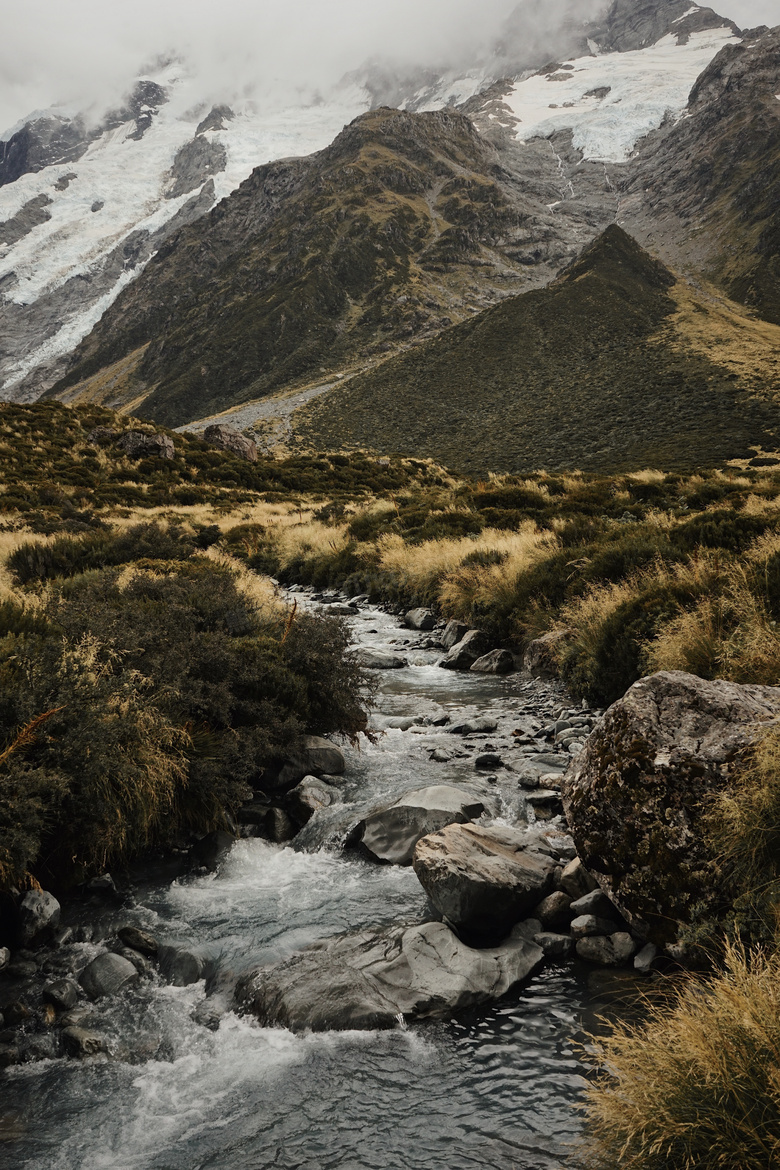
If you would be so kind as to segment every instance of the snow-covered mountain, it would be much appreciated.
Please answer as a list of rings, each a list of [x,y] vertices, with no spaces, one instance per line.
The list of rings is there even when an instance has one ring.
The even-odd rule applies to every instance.
[[[683,114],[691,85],[724,45],[739,41],[734,26],[705,8],[679,0],[616,0],[600,25],[562,24],[554,44],[572,55],[552,62],[538,59],[551,43],[534,40],[517,17],[492,56],[450,73],[433,71],[403,76],[375,65],[358,71],[315,101],[285,102],[237,100],[215,107],[203,102],[198,80],[181,60],[165,61],[138,79],[124,106],[96,119],[65,110],[40,111],[0,141],[0,395],[23,400],[35,397],[58,379],[72,351],[172,234],[234,191],[255,167],[276,159],[310,154],[327,146],[348,121],[383,103],[418,112],[462,104],[488,140],[516,143],[511,167],[523,177],[523,150],[550,140],[548,165],[561,197],[549,200],[551,210],[579,196],[573,173],[584,159],[624,165],[642,136]],[[539,151],[527,153],[529,181],[535,182]],[[588,189],[584,199],[594,199],[592,166]],[[561,135],[566,136],[570,159],[559,148]],[[600,185],[609,193],[612,184],[607,172]],[[578,244],[594,233],[584,226]],[[533,17],[532,5],[522,8],[527,21]]]

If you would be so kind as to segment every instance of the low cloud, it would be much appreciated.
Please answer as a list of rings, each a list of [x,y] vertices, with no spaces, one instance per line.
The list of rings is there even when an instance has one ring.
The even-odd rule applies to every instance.
[[[254,0],[139,0],[120,6],[101,0],[37,0],[5,16],[0,44],[0,132],[33,111],[59,102],[80,107],[111,104],[124,93],[143,62],[172,51],[186,58],[202,83],[203,96],[224,101],[242,92],[307,95],[327,87],[369,58],[381,58],[402,67],[457,65],[485,52],[499,40],[509,18],[524,31],[519,43],[543,45],[562,20],[584,21],[606,10],[609,0],[439,0],[396,0],[390,5],[371,0]],[[725,13],[744,26],[770,20],[778,0],[731,0]]]

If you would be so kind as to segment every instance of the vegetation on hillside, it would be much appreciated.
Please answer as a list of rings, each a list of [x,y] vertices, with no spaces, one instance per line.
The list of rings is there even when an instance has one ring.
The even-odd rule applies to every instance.
[[[494,471],[513,472],[580,470],[613,473],[648,467],[688,472],[748,456],[754,444],[777,445],[780,329],[703,289],[685,284],[614,224],[549,286],[508,299],[425,343],[329,391],[292,416],[294,430],[304,445],[330,449],[366,448],[384,452],[401,451],[435,459],[462,473],[478,477]]]

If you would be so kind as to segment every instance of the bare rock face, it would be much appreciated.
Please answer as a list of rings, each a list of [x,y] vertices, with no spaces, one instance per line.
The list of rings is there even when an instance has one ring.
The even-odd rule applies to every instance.
[[[258,456],[258,451],[256,443],[238,431],[222,424],[213,424],[205,429],[204,434],[205,441],[212,445],[232,453],[251,462],[257,462]]]
[[[135,459],[154,457],[173,459],[175,452],[174,442],[170,437],[160,433],[149,434],[139,431],[132,430],[125,433],[116,441],[116,445],[124,450],[128,458]]]
[[[531,831],[493,826],[488,828],[469,824],[453,824],[424,838],[416,845],[413,861],[415,872],[433,904],[449,922],[475,939],[493,939],[502,937],[552,891],[556,861],[554,846],[548,843],[544,852],[544,839]]]
[[[437,785],[408,793],[390,807],[375,812],[362,822],[358,830],[360,843],[371,858],[384,863],[406,865],[411,863],[415,847],[421,838],[452,823],[465,823],[485,811],[485,805],[471,794],[463,790],[444,785]]]
[[[266,1026],[285,1026],[295,1031],[393,1028],[400,1017],[411,1020],[446,1018],[457,1011],[502,997],[529,977],[543,961],[542,948],[519,936],[493,949],[479,950],[468,947],[442,922],[410,926],[396,926],[374,931],[369,930],[329,938],[275,965],[252,972],[238,983],[237,1002],[255,1015]]]
[[[718,884],[716,865],[702,832],[702,816],[709,797],[724,790],[762,727],[780,716],[780,688],[736,684],[725,681],[706,681],[683,672],[661,672],[637,682],[607,713],[564,778],[564,807],[580,859],[631,924],[659,945],[677,940],[680,928],[705,909],[715,912],[725,897]]]

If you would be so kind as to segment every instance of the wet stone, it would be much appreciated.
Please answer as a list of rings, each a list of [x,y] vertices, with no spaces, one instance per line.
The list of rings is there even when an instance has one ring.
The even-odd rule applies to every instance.
[[[74,1007],[78,998],[78,985],[72,980],[66,978],[47,982],[42,989],[42,996],[44,1000],[50,1003],[57,1009],[61,1011],[68,1011]]]
[[[125,926],[118,931],[118,937],[124,945],[144,955],[155,956],[158,950],[158,942],[153,936],[133,926]]]

